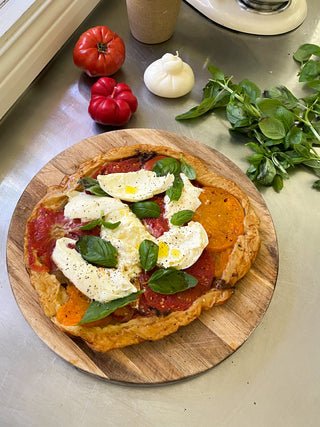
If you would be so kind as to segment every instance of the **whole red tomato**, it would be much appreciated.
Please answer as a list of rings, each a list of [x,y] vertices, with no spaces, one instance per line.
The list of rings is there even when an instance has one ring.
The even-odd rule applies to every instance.
[[[106,76],[111,75],[120,69],[125,59],[125,46],[123,40],[107,26],[97,26],[88,30],[81,35],[74,48],[73,55],[74,64],[84,70],[90,76]]]
[[[119,126],[123,125],[129,121],[132,115],[136,111],[138,104],[137,99],[132,92],[130,87],[124,83],[117,83],[113,78],[107,77],[102,77],[91,87],[91,98],[88,110],[89,114],[96,122],[101,124]]]

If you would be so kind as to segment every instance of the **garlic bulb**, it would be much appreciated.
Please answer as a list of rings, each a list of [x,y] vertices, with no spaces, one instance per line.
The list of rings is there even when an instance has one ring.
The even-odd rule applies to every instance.
[[[145,71],[144,76],[144,80],[145,84],[150,91],[156,95],[168,98],[175,98],[180,97],[190,92],[194,85],[194,75],[190,66],[181,60],[178,53],[175,55],[167,53],[157,60],[149,65]]]

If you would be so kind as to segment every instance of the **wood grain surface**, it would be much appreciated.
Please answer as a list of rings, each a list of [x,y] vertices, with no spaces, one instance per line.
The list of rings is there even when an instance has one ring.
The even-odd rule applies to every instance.
[[[17,302],[24,316],[39,337],[57,354],[76,367],[106,380],[135,384],[159,384],[180,380],[201,373],[215,366],[239,348],[258,325],[267,309],[273,294],[278,270],[278,250],[276,236],[271,216],[261,196],[252,183],[238,167],[220,153],[197,142],[173,133],[158,130],[144,129],[131,129],[110,132],[92,137],[82,141],[61,153],[49,162],[32,180],[23,193],[14,212],[9,232],[7,247],[7,258],[8,270],[12,288]],[[234,181],[247,193],[261,221],[260,229],[262,241],[261,249],[253,266],[249,272],[237,285],[235,293],[224,305],[215,307],[203,313],[199,319],[168,337],[156,342],[147,342],[102,354],[92,351],[81,340],[70,337],[60,331],[43,313],[38,301],[37,295],[30,283],[23,261],[23,237],[27,219],[37,201],[45,195],[49,186],[58,184],[66,174],[73,174],[81,163],[112,148],[139,143],[157,145],[163,145],[182,150],[203,159],[210,169]]]

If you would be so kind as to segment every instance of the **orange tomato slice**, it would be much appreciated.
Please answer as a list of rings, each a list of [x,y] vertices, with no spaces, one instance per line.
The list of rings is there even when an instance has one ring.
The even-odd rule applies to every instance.
[[[209,243],[207,247],[210,251],[219,252],[223,251],[228,248],[232,247],[235,243],[239,235],[243,234],[244,230],[244,211],[238,199],[225,190],[214,187],[205,186],[200,196],[201,205],[196,211],[193,220],[201,223],[207,232],[209,239]]]
[[[79,291],[74,285],[71,284],[67,286],[68,301],[57,311],[56,317],[59,323],[65,326],[72,326],[78,324],[82,318],[86,311],[89,306],[90,302],[88,298]]]

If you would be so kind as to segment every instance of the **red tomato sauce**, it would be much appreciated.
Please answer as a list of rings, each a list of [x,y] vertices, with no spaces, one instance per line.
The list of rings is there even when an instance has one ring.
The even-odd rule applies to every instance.
[[[63,211],[55,211],[42,206],[38,210],[36,218],[35,218],[28,223],[27,231],[28,251],[28,261],[29,267],[35,271],[42,272],[46,271],[50,272],[56,269],[51,257],[57,239],[63,237],[68,237],[72,239],[77,239],[82,235],[87,234],[96,235],[100,235],[100,227],[96,227],[89,231],[84,231],[80,230],[81,222],[79,219],[72,220],[65,217]]]
[[[146,291],[141,296],[139,302],[139,310],[142,315],[167,314],[173,311],[183,311],[189,308],[196,299],[208,291],[211,287],[214,276],[214,266],[212,257],[208,251],[204,250],[201,256],[195,264],[184,271],[199,279],[197,285],[193,288],[171,295],[165,295],[154,292],[149,288],[148,283],[151,273],[142,273],[139,278],[141,288]]]
[[[159,205],[161,210],[160,212],[160,216],[157,218],[146,218],[142,220],[143,223],[146,227],[147,231],[155,237],[157,238],[161,236],[165,232],[169,230],[169,226],[167,218],[164,217],[165,210],[164,197],[163,195],[158,195],[151,199],[151,200],[155,202]]]

